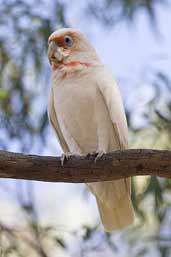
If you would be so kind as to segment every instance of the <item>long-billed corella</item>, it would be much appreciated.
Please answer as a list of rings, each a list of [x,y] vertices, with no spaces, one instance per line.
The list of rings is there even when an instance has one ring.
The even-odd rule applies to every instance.
[[[52,69],[52,84],[50,94],[48,112],[50,121],[58,138],[60,144],[66,156],[73,154],[85,155],[85,154],[97,152],[96,161],[105,153],[118,149],[126,149],[128,146],[128,132],[126,119],[121,97],[118,87],[111,73],[101,62],[94,48],[87,39],[80,31],[70,28],[64,28],[56,31],[50,35],[48,42],[48,56]],[[133,222],[134,216],[130,196],[130,178],[115,181],[95,182],[87,184],[91,192],[95,195],[102,223],[106,231],[124,228]]]

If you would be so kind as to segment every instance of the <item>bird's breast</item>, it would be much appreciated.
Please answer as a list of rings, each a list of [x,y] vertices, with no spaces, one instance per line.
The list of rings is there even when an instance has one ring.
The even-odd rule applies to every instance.
[[[85,152],[95,151],[97,147],[97,128],[96,109],[97,89],[95,83],[93,85],[93,81],[90,82],[90,78],[86,77],[87,78],[78,78],[74,79],[70,78],[64,80],[58,83],[54,83],[53,87],[54,95],[54,99],[56,114],[63,134],[67,142],[68,134],[78,143],[80,148]],[[67,134],[65,133],[67,129]]]

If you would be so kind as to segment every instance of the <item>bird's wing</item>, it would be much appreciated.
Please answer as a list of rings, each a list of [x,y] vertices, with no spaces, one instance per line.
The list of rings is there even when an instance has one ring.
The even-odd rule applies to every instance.
[[[49,97],[48,112],[48,116],[51,123],[56,133],[56,135],[58,139],[58,141],[59,141],[63,151],[65,152],[69,152],[69,148],[64,138],[59,125],[55,110],[54,104],[54,100],[53,87],[51,87],[50,95]]]
[[[97,74],[97,84],[100,91],[103,97],[105,103],[107,107],[111,121],[113,125],[114,133],[115,136],[118,140],[118,145],[113,145],[113,150],[116,149],[127,149],[128,147],[128,131],[126,118],[124,109],[120,92],[117,84],[113,77],[112,73],[102,66],[99,71],[99,74]],[[130,192],[130,183],[129,179],[125,179],[125,183],[129,192]]]
[[[111,231],[115,229],[122,228],[132,223],[134,218],[133,211],[130,198],[131,188],[130,178],[120,180],[101,182],[91,183],[88,185],[90,189],[95,195],[102,222],[106,231]],[[124,149],[128,147],[128,132],[126,119],[121,97],[119,90],[116,83],[113,78],[112,74],[102,66],[96,74],[96,80],[97,86],[100,91],[105,103],[109,113],[109,116],[113,125],[115,140],[110,151],[116,149]]]
[[[116,135],[119,144],[118,149],[126,149],[128,146],[128,132],[127,123],[126,119],[123,105],[122,100],[119,89],[113,77],[111,72],[109,72],[106,68],[102,68],[100,72],[100,76],[98,75],[97,85],[104,99],[104,101],[106,105],[109,112],[110,118],[112,122],[115,135]]]

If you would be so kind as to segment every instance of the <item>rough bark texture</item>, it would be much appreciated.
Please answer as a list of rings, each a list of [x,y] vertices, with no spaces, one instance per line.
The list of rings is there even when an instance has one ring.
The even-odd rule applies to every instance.
[[[9,178],[55,182],[72,182],[76,183],[89,182],[113,180],[134,176],[143,175],[153,175],[167,178],[171,178],[171,151],[137,149],[116,151],[104,155],[100,160],[95,163],[94,160],[95,156],[91,155],[85,156],[73,156],[66,160],[63,167],[61,165],[60,157],[53,157],[29,155],[0,151],[0,178]]]

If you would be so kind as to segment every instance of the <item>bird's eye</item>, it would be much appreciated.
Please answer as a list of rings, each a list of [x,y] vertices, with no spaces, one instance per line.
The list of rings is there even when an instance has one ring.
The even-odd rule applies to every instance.
[[[71,36],[66,35],[64,38],[64,41],[65,45],[69,46],[70,48],[73,44],[73,40]]]

